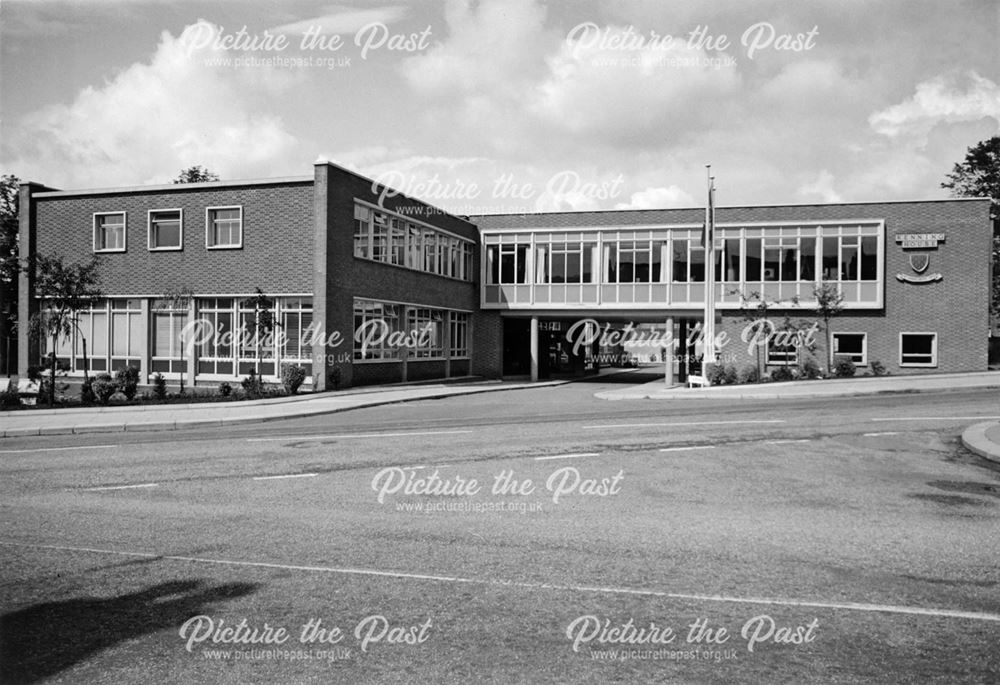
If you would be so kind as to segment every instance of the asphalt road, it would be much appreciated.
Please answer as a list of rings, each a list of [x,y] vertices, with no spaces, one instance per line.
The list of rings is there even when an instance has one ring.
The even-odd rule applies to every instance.
[[[809,402],[610,402],[593,399],[601,384],[582,384],[434,400],[223,430],[0,440],[0,586],[3,682],[211,682],[254,683],[339,682],[997,682],[1000,678],[1000,469],[962,450],[958,434],[981,417],[1000,416],[996,392],[890,395]]]

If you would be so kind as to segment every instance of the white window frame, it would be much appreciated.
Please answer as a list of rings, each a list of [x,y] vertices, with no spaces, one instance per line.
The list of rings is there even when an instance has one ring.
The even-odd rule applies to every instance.
[[[94,253],[123,253],[127,251],[127,212],[123,211],[115,212],[97,212],[93,214],[93,220],[92,245]],[[122,217],[123,237],[123,246],[120,248],[99,248],[97,239],[98,221],[98,217],[107,216],[120,216]]]
[[[238,249],[242,249],[243,245],[243,205],[231,205],[229,206],[214,206],[206,207],[206,222],[205,241],[206,249],[213,250]],[[238,210],[239,214],[239,241],[235,244],[215,245],[211,244],[211,237],[213,232],[214,222],[212,218],[212,212],[218,210]]]
[[[184,214],[182,208],[160,208],[147,211],[147,246],[149,251],[179,251],[183,250],[184,234]],[[179,212],[179,242],[178,246],[154,247],[152,241],[152,215],[155,213],[165,213],[168,212]]]
[[[868,366],[868,349],[867,340],[868,336],[867,332],[853,331],[835,331],[830,334],[833,342],[833,357],[840,356],[848,356],[849,353],[839,353],[837,350],[837,336],[842,335],[858,335],[862,336],[862,340],[861,361],[855,361],[855,365]]]
[[[900,367],[909,368],[936,368],[938,365],[938,332],[916,331],[903,331],[899,333],[899,352],[898,359]],[[932,361],[929,363],[904,362],[903,357],[903,336],[913,335],[932,336],[932,342],[931,351]]]

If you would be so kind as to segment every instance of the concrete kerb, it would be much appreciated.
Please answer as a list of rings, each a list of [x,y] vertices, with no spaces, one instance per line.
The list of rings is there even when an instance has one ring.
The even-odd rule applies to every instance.
[[[339,406],[316,407],[306,410],[298,408],[309,403],[295,403],[297,409],[281,414],[247,415],[215,419],[203,419],[150,421],[146,420],[126,423],[69,425],[34,428],[13,428],[0,431],[0,437],[25,437],[94,433],[144,432],[178,430],[184,428],[204,428],[251,424],[337,413],[358,409],[432,399],[438,399],[456,396],[557,386],[571,381],[550,381],[539,383],[508,386],[489,384],[455,390],[454,386],[443,386],[440,392],[410,397],[396,397],[382,401],[371,396],[380,394],[376,391],[354,394],[365,398],[355,403]],[[331,399],[329,395],[317,395],[311,399]]]
[[[1000,445],[990,438],[989,431],[1000,432],[1000,422],[990,421],[972,425],[964,431],[961,437],[963,445],[971,451],[989,460],[1000,463]]]

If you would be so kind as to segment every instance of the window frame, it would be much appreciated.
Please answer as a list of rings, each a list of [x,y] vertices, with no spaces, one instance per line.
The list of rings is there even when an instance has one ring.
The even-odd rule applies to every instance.
[[[901,331],[899,334],[899,349],[898,362],[900,367],[909,368],[938,368],[938,332],[916,331]],[[903,341],[904,336],[930,336],[932,340],[931,351],[931,362],[926,363],[920,362],[908,362],[904,361]]]
[[[182,251],[184,240],[184,212],[183,208],[156,208],[147,211],[147,247],[149,251]],[[177,212],[179,215],[178,221],[179,225],[179,242],[177,246],[154,247],[152,238],[153,234],[153,215],[159,213],[166,213],[169,212]]]
[[[831,338],[833,342],[832,358],[836,358],[837,356],[848,357],[857,365],[864,366],[868,366],[868,333],[859,331],[835,331],[831,333]],[[856,335],[862,337],[861,354],[860,352],[861,360],[860,361],[853,359],[854,355],[850,353],[841,353],[837,351],[837,336],[842,335]]]
[[[114,212],[97,212],[93,213],[92,222],[93,227],[92,236],[92,247],[94,253],[123,253],[127,251],[127,211],[116,211]],[[122,235],[123,239],[121,248],[99,248],[97,239],[98,233],[98,217],[105,216],[122,216]]]
[[[213,250],[242,249],[243,243],[244,214],[242,205],[229,205],[225,206],[212,206],[206,207],[205,214],[206,219],[205,242],[206,249]],[[239,222],[239,239],[237,244],[213,245],[211,241],[214,225],[214,221],[211,213],[218,210],[238,210],[239,214],[238,220]]]

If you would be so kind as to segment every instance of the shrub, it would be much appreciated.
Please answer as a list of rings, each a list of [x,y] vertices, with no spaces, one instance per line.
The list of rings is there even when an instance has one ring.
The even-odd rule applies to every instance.
[[[839,378],[847,378],[854,377],[856,373],[856,367],[854,363],[850,358],[844,357],[836,357],[834,363],[833,375]]]
[[[724,384],[731,385],[737,384],[739,377],[737,368],[732,364],[725,365],[723,374]]]
[[[719,364],[706,364],[705,375],[710,385],[723,385],[725,382],[725,370],[723,365]]]
[[[759,380],[759,373],[756,365],[747,365],[740,371],[738,379],[741,384],[748,384],[757,383]]]
[[[254,399],[259,397],[263,394],[264,390],[263,382],[259,376],[251,372],[251,374],[242,380],[241,385],[246,394],[249,399]]]
[[[139,378],[139,370],[131,366],[127,366],[120,369],[116,372],[115,379],[118,388],[129,401],[133,400],[137,394]]]
[[[790,367],[786,366],[780,366],[771,371],[770,377],[773,382],[781,382],[795,380]]]
[[[870,364],[871,371],[874,376],[880,376],[889,375],[883,363],[878,360],[873,360]]]
[[[111,398],[118,390],[118,386],[114,379],[109,374],[103,373],[94,378],[91,385],[93,393],[100,402],[105,405],[109,404]]]
[[[0,408],[7,409],[18,408],[20,405],[20,395],[16,386],[13,386],[8,389],[0,392]]]
[[[97,401],[93,389],[93,378],[87,377],[83,382],[81,386],[81,393],[80,395],[81,403],[86,404],[91,404]]]
[[[815,357],[810,354],[807,354],[803,356],[801,364],[801,377],[809,379],[817,379],[822,377],[822,371]]]
[[[231,384],[227,382],[221,382],[218,387],[218,392],[220,396],[225,397],[230,397],[233,391]]]
[[[153,397],[159,400],[165,400],[167,396],[167,390],[166,381],[161,373],[156,373],[153,378]]]
[[[294,395],[303,383],[306,377],[306,371],[302,366],[296,365],[285,365],[282,370],[282,383],[286,391],[290,394]]]

